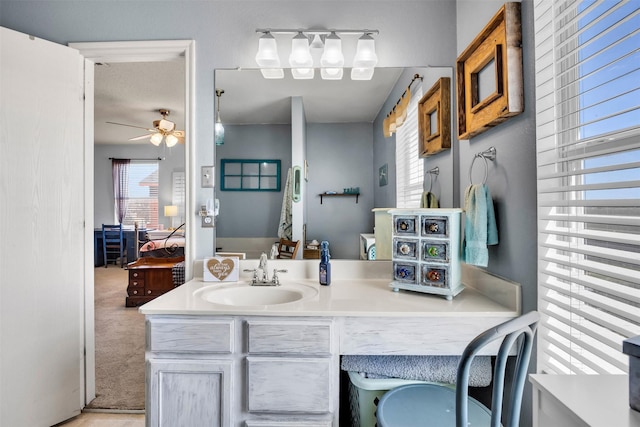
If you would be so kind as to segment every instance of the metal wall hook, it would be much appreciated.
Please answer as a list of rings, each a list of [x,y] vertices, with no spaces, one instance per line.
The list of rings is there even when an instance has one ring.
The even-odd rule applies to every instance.
[[[482,184],[486,184],[486,181],[488,177],[488,160],[494,161],[497,153],[496,149],[493,146],[482,152],[476,153],[470,166],[469,173],[469,180],[471,185],[473,185],[472,174],[473,167],[476,159],[481,158],[484,160],[485,168],[484,172],[484,176]]]
[[[439,175],[439,167],[435,167],[427,171],[427,173],[429,177],[429,188],[428,192],[431,192],[432,188],[433,180],[433,175]]]

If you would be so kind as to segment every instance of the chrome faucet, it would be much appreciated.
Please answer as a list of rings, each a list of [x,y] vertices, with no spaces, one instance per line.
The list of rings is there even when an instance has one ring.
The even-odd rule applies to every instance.
[[[268,272],[268,265],[267,267],[268,259],[266,253],[263,252],[260,257],[258,267],[254,269],[245,269],[244,272],[253,272],[253,275],[251,285],[254,286],[279,286],[280,284],[278,273],[285,273],[288,271],[285,269],[274,269],[273,277],[269,281]]]
[[[263,275],[259,276],[257,271],[256,270],[256,275],[259,281],[263,283],[267,283],[269,281],[268,276],[268,269],[267,264],[268,260],[267,256],[265,252],[262,252],[262,253],[259,260],[259,264],[257,270],[261,270]]]

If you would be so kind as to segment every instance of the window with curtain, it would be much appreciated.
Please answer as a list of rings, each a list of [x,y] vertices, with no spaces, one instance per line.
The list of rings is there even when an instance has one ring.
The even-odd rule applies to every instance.
[[[538,307],[543,316],[538,335],[538,368],[540,372],[570,374],[623,373],[628,371],[628,356],[622,353],[622,340],[640,333],[640,2],[607,0],[563,1],[542,0],[535,2],[535,36],[538,191]]]
[[[418,102],[422,97],[422,86],[417,84],[411,93],[411,99],[407,111],[407,116],[402,126],[398,127],[396,133],[396,207],[401,208],[419,208],[423,190],[424,172],[424,161],[419,156],[418,129]]]
[[[126,195],[127,206],[126,213],[122,222],[123,226],[133,226],[137,222],[139,227],[158,228],[158,183],[159,161],[139,161],[131,160],[128,167],[127,184],[127,197]]]

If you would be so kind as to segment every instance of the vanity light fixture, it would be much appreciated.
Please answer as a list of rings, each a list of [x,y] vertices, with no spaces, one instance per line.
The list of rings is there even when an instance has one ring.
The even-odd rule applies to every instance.
[[[351,80],[370,80],[373,75],[375,66],[377,65],[378,60],[375,48],[375,40],[371,37],[370,33],[364,33],[358,40],[356,50],[356,54],[354,58],[353,65],[351,72]]]
[[[356,54],[353,60],[351,74],[352,80],[370,80],[373,76],[378,59],[375,50],[375,41],[372,36],[379,34],[378,30],[290,29],[256,29],[256,32],[261,34],[256,61],[262,73],[265,78],[283,78],[284,74],[278,54],[277,41],[273,34],[293,34],[291,52],[289,59],[292,75],[296,79],[312,79],[315,75],[314,68],[320,68],[321,78],[329,80],[337,80],[342,79],[345,60],[342,48],[342,35],[359,35],[356,48]]]
[[[292,74],[295,79],[313,79],[314,75],[313,60],[311,55],[308,37],[301,32],[297,32],[299,33],[293,37],[291,52],[289,59]]]
[[[214,137],[216,146],[224,145],[224,128],[221,122],[220,115],[220,100],[221,96],[224,92],[224,90],[216,89],[217,103],[217,109],[215,126],[214,131]]]
[[[343,75],[344,57],[342,50],[342,40],[333,32],[328,36],[326,37],[324,51],[322,55],[320,63],[321,65],[321,75],[324,80],[341,80]]]
[[[256,54],[255,60],[260,67],[263,77],[269,79],[279,79],[284,77],[284,72],[281,67],[277,49],[277,43],[274,36],[267,30],[259,40],[258,52]]]

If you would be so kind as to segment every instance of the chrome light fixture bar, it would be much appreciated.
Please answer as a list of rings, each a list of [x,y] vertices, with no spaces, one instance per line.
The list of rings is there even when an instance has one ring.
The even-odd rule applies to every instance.
[[[370,80],[374,74],[374,70],[378,60],[375,50],[375,41],[372,35],[379,35],[379,30],[335,29],[270,29],[256,29],[256,33],[262,34],[259,40],[258,51],[256,55],[256,61],[262,73],[265,78],[283,78],[284,74],[278,54],[277,43],[274,34],[291,34],[295,36],[291,39],[292,46],[289,61],[291,68],[292,76],[296,79],[313,79],[315,74],[314,68],[321,68],[321,78],[329,80],[337,80],[342,79],[345,62],[340,35],[361,35],[357,42],[355,58],[353,60],[351,74],[352,80]]]

